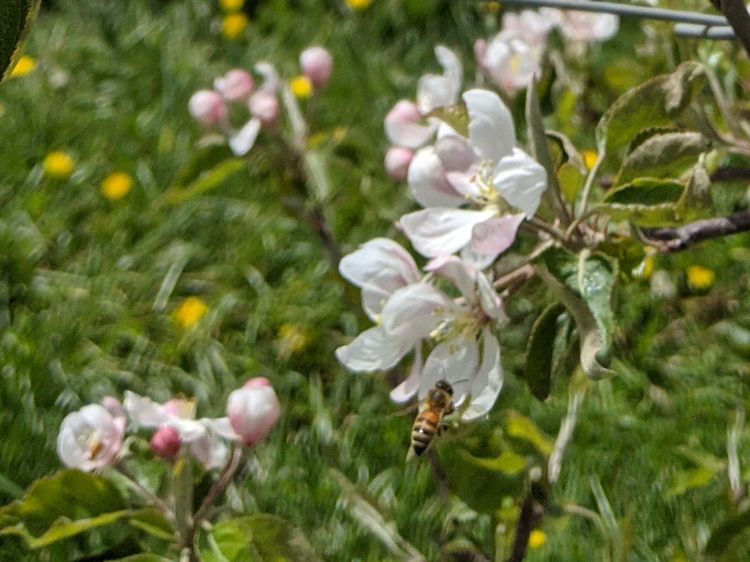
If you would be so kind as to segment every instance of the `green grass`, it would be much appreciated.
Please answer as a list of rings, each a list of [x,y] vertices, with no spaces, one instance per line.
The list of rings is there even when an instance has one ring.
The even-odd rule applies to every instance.
[[[328,159],[335,189],[326,205],[334,236],[345,251],[387,231],[406,205],[405,190],[384,177],[382,118],[396,99],[413,96],[419,74],[438,70],[431,51],[438,41],[457,49],[468,64],[474,37],[488,34],[491,25],[470,2],[379,1],[363,14],[350,14],[339,1],[261,2],[244,39],[231,43],[217,36],[218,7],[208,0],[122,2],[116,9],[92,0],[62,0],[42,13],[24,50],[40,61],[35,73],[0,86],[0,503],[16,499],[19,489],[60,467],[53,448],[62,416],[109,393],[120,397],[126,388],[161,401],[178,392],[197,397],[200,415],[221,415],[227,394],[249,376],[269,376],[280,395],[285,415],[229,497],[231,507],[272,513],[288,518],[304,531],[323,560],[390,560],[394,556],[358,521],[330,470],[337,469],[383,509],[402,535],[430,560],[440,560],[441,545],[463,538],[493,556],[496,514],[474,512],[454,496],[444,504],[428,464],[404,466],[411,418],[388,401],[389,376],[354,376],[337,365],[332,350],[367,325],[354,290],[341,280],[308,226],[286,212],[282,199],[290,180],[279,172],[280,153],[267,137],[253,151],[248,165],[207,192],[173,203],[166,196],[195,154],[201,132],[186,113],[188,96],[231,67],[272,59],[287,78],[295,74],[298,51],[313,42],[327,45],[337,65],[331,86],[313,102],[314,127]],[[726,463],[726,432],[734,411],[747,405],[750,316],[747,235],[657,262],[675,276],[695,262],[720,272],[717,285],[707,296],[654,300],[645,283],[627,281],[619,292],[616,377],[589,390],[552,504],[573,503],[598,511],[591,480],[599,479],[620,528],[604,537],[591,521],[553,511],[543,524],[549,543],[528,555],[527,561],[622,560],[700,560],[699,546],[710,529],[731,512],[724,469],[696,487],[680,490],[677,485],[702,457]],[[531,418],[548,435],[555,436],[567,402],[567,381],[561,379],[548,403],[534,402],[521,379],[525,341],[544,294],[533,284],[508,303],[511,324],[502,333],[506,386],[491,419],[446,437],[440,452],[447,465],[463,443],[495,452],[500,442],[539,463],[538,453],[502,433],[504,411],[512,408]],[[582,147],[593,145],[593,124],[623,86],[606,78],[607,63],[627,65],[632,49],[606,45],[589,54],[583,111],[567,117],[551,94],[543,101],[561,130],[571,130]],[[170,315],[185,297],[199,295],[211,309],[198,329],[184,333]],[[134,175],[135,188],[122,202],[109,203],[98,193],[100,180],[117,169]],[[52,150],[68,150],[77,162],[69,181],[57,182],[42,176],[41,161]],[[67,551],[27,554],[11,539],[0,539],[0,560],[63,560]],[[280,352],[279,329],[294,325],[307,339],[307,347],[291,356]],[[726,185],[720,208],[742,205],[740,190]],[[639,71],[644,74],[669,67],[670,61],[654,54]],[[743,469],[750,463],[750,443],[743,432],[739,449]],[[634,23],[625,30],[634,42],[645,40]],[[173,290],[159,292],[166,277],[177,274]],[[750,548],[740,546],[737,561],[750,557]]]

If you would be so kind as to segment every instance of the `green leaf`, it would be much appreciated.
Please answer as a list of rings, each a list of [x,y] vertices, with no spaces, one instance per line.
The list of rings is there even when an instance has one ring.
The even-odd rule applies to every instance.
[[[617,185],[625,184],[637,178],[647,177],[652,178],[677,178],[689,168],[695,164],[700,154],[707,151],[710,147],[710,143],[701,133],[691,132],[678,132],[654,135],[641,144],[630,153],[624,161],[617,181]]]
[[[694,62],[687,62],[680,65],[673,73],[656,77],[632,89],[619,98],[603,116],[597,127],[598,147],[610,158],[616,157],[642,130],[672,126],[704,83],[705,77],[701,66]]]
[[[683,494],[689,490],[704,487],[712,482],[716,475],[716,470],[705,467],[699,467],[694,469],[679,471],[672,476],[670,485],[665,494],[667,499]]]
[[[32,485],[24,497],[0,509],[0,535],[15,535],[23,539],[29,548],[37,549],[91,530],[126,519],[133,518],[145,525],[156,526],[157,519],[150,509],[134,511],[127,508],[118,490],[108,479],[75,470],[63,470],[50,477],[38,480]],[[173,536],[165,532],[171,540]]]
[[[591,254],[587,249],[576,255],[560,248],[553,247],[542,253],[536,261],[536,270],[552,292],[568,310],[575,321],[579,333],[581,366],[588,378],[599,379],[614,374],[608,367],[610,359],[610,345],[613,327],[613,315],[611,307],[612,292],[617,275],[617,263],[601,254]]]
[[[578,166],[565,162],[558,168],[557,175],[557,179],[561,193],[566,202],[570,204],[574,204],[584,183],[585,175]]]
[[[560,196],[555,167],[552,156],[550,152],[536,88],[536,81],[532,80],[527,90],[526,103],[526,117],[531,154],[546,170],[549,187],[544,194],[545,200],[556,217],[566,221],[568,217]]]
[[[712,557],[721,556],[730,546],[733,540],[750,526],[750,510],[739,515],[726,520],[714,529],[706,545],[705,552]]]
[[[609,192],[602,202],[597,206],[597,211],[604,213],[616,220],[627,220],[641,226],[654,226],[679,223],[682,219],[678,204],[685,191],[685,185],[680,181],[669,179],[645,178],[640,178]]]
[[[163,196],[164,201],[170,204],[178,204],[206,193],[221,186],[233,175],[246,168],[247,164],[244,160],[237,158],[229,158],[221,162],[212,168],[202,173],[188,185],[184,188],[176,187],[171,187]]]
[[[530,388],[533,395],[539,400],[544,400],[549,396],[552,380],[552,370],[555,338],[557,333],[559,316],[564,313],[564,307],[559,303],[555,303],[548,306],[539,316],[532,327],[526,351],[525,376],[526,381]]]
[[[3,0],[0,7],[0,82],[8,76],[20,55],[20,47],[28,31],[29,26],[39,8],[40,0]]]
[[[172,562],[169,558],[165,558],[161,556],[157,556],[156,554],[134,554],[131,556],[127,556],[124,558],[119,558],[116,560],[110,562]]]
[[[508,410],[505,415],[505,428],[508,435],[513,438],[523,440],[529,443],[538,451],[547,458],[551,454],[554,447],[554,441],[542,432],[532,420],[513,410]]]
[[[215,525],[210,532],[211,549],[201,553],[205,562],[300,562],[307,561],[314,562],[318,559],[308,541],[300,531],[285,519],[270,514],[256,514],[250,516],[223,521]]]
[[[501,470],[498,464],[498,459],[488,459],[475,456],[462,446],[452,447],[449,452],[444,448],[438,450],[441,466],[446,471],[447,481],[452,491],[473,510],[481,512],[494,514],[502,505],[504,498],[508,496],[514,497],[520,494],[524,486],[524,471],[513,473]]]

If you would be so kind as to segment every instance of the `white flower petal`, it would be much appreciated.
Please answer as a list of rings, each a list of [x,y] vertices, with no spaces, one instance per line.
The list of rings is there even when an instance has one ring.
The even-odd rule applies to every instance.
[[[173,417],[166,410],[163,405],[156,402],[147,397],[141,396],[130,391],[125,391],[123,406],[133,424],[138,428],[154,428],[162,426]]]
[[[260,119],[252,118],[238,131],[229,138],[229,146],[233,153],[238,156],[243,156],[249,152],[254,145],[261,127]]]
[[[390,398],[394,403],[402,404],[411,400],[418,391],[423,363],[422,353],[420,344],[415,349],[415,358],[407,378],[391,391]]]
[[[433,259],[425,265],[424,270],[433,272],[449,280],[458,288],[461,293],[469,302],[473,302],[475,298],[475,287],[477,275],[476,269],[470,264],[455,256],[442,256]]]
[[[494,210],[485,210],[479,211],[434,207],[404,215],[399,223],[403,231],[418,252],[427,257],[435,257],[454,253],[470,242],[473,226],[496,215]]]
[[[507,318],[502,307],[502,300],[495,290],[487,277],[482,273],[477,274],[477,288],[479,296],[479,302],[482,309],[488,316],[494,320],[506,320]]]
[[[480,89],[473,89],[464,93],[463,97],[469,116],[469,140],[482,159],[497,161],[511,153],[516,143],[516,139],[513,120],[510,112],[497,94],[488,90]]]
[[[492,408],[503,385],[503,374],[500,353],[500,347],[496,337],[488,329],[484,329],[482,336],[483,341],[482,360],[477,373],[472,381],[470,390],[471,398],[468,408],[462,413],[461,421],[467,422],[475,420],[486,415]]]
[[[479,361],[479,351],[477,343],[473,337],[458,336],[449,339],[435,347],[428,357],[423,370],[419,388],[419,396],[422,400],[427,393],[439,380],[446,380],[453,388],[453,398],[456,406],[460,405],[468,393],[471,379],[477,369]]]
[[[536,212],[540,204],[542,195],[547,187],[547,177],[545,169],[530,156],[520,149],[514,149],[512,154],[501,159],[497,164],[493,173],[493,185],[498,192],[509,204],[522,210],[527,218],[531,218]]]
[[[400,360],[411,348],[414,344],[414,340],[408,340],[387,334],[380,326],[368,329],[357,336],[350,344],[337,348],[335,353],[338,360],[348,369],[355,372],[369,372],[388,369],[396,365]]]
[[[498,256],[512,245],[515,239],[518,228],[525,218],[523,214],[517,214],[491,218],[474,226],[472,233],[470,249],[475,255],[474,259],[485,265],[477,266],[483,268],[492,263]]]
[[[416,152],[409,166],[407,180],[412,197],[423,207],[457,207],[465,202],[463,196],[456,191],[446,178],[446,171],[434,147],[428,146]]]
[[[452,309],[454,305],[452,300],[440,290],[433,286],[426,283],[416,283],[400,289],[393,294],[384,307],[382,313],[382,326],[386,333],[399,341],[407,341],[410,347],[420,339],[429,335],[437,326],[441,320],[441,316]]]
[[[420,78],[417,89],[417,104],[422,114],[428,114],[435,108],[455,105],[461,86],[463,70],[459,59],[452,51],[442,46],[436,46],[435,54],[444,71],[443,75],[427,74]]]
[[[275,93],[278,87],[279,79],[278,73],[273,65],[267,62],[259,62],[254,67],[255,71],[261,75],[263,79],[263,82],[258,89],[259,91],[271,94]]]

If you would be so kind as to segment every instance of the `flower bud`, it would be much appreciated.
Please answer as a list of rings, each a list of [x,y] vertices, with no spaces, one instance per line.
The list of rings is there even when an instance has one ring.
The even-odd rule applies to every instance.
[[[406,181],[409,165],[414,155],[413,151],[407,148],[397,147],[393,146],[388,150],[385,157],[384,164],[387,174],[396,181]]]
[[[302,52],[299,59],[301,69],[303,73],[312,83],[315,88],[320,88],[326,85],[332,72],[333,66],[333,61],[332,57],[328,51],[322,47],[318,46],[314,46],[307,49]]]
[[[159,457],[165,459],[170,459],[175,457],[179,452],[181,444],[179,433],[175,428],[166,425],[159,428],[153,435],[150,442],[151,450]]]
[[[386,116],[384,121],[384,125],[386,136],[391,143],[395,145],[407,148],[414,149],[418,148],[428,142],[434,133],[434,128],[428,125],[423,125],[423,118],[416,104],[407,100],[401,100],[395,104]]]
[[[251,93],[254,85],[252,78],[249,73],[241,69],[234,69],[229,71],[223,76],[214,80],[214,89],[221,94],[226,101],[233,102],[238,102],[246,100]]]
[[[280,406],[277,396],[268,379],[261,377],[251,379],[241,388],[232,392],[228,398],[227,413],[231,426],[245,446],[250,446],[262,440],[269,432],[280,416]]]
[[[219,123],[226,119],[228,111],[222,96],[217,92],[210,90],[201,90],[193,94],[189,101],[188,108],[191,115],[204,126],[211,126]]]
[[[264,128],[272,127],[277,121],[280,115],[281,109],[278,99],[275,94],[264,92],[258,92],[251,97],[249,104],[249,108],[251,115],[259,120]]]
[[[87,472],[103,469],[114,464],[122,446],[126,420],[125,416],[115,416],[104,406],[97,404],[90,404],[77,411],[67,415],[62,422],[57,442],[57,453],[63,463],[70,468],[76,468]]]

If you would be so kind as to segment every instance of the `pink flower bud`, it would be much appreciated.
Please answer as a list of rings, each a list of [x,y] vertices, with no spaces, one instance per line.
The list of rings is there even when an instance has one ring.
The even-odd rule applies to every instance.
[[[269,432],[280,416],[281,411],[278,399],[268,379],[261,377],[251,379],[241,388],[232,392],[228,398],[227,413],[231,425],[245,446],[250,446],[262,440]]]
[[[191,115],[204,126],[210,126],[218,124],[226,119],[228,111],[223,98],[220,93],[210,90],[201,90],[193,94],[189,101],[188,108]]]
[[[272,127],[277,121],[280,115],[281,109],[278,99],[275,94],[259,91],[250,98],[249,104],[249,108],[251,115],[259,120],[264,128]]]
[[[181,445],[179,433],[176,429],[170,426],[161,426],[153,435],[150,442],[151,449],[154,453],[161,458],[166,459],[170,459],[174,457],[178,454]]]
[[[333,66],[333,60],[329,52],[321,46],[313,46],[303,51],[300,56],[300,66],[304,75],[311,81],[315,88],[319,88],[326,85],[332,72]]]
[[[246,100],[252,92],[254,84],[252,78],[249,73],[241,69],[234,69],[229,71],[222,77],[215,79],[214,84],[214,88],[222,95],[224,99],[230,102],[238,102]]]
[[[418,148],[428,142],[432,137],[434,133],[434,129],[432,126],[423,124],[423,118],[416,103],[406,100],[398,101],[385,117],[384,124],[386,136],[391,143],[398,146],[414,149]]]
[[[397,147],[393,146],[386,153],[384,164],[386,171],[391,178],[398,181],[406,181],[409,165],[414,155],[413,151],[407,148]]]

